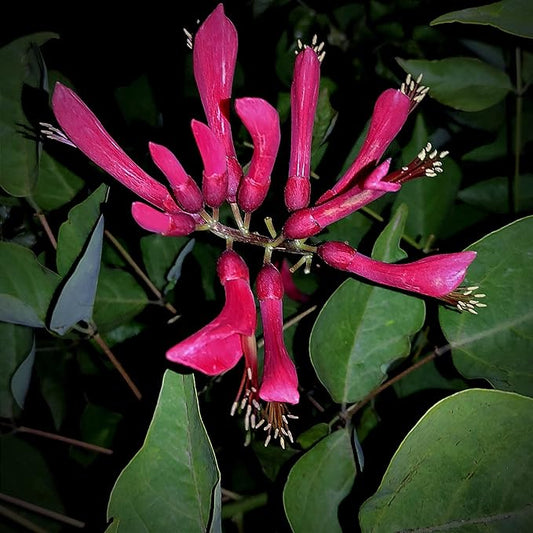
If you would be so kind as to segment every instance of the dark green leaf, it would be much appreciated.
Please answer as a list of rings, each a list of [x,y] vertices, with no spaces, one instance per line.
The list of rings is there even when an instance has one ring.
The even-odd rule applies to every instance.
[[[33,371],[33,367],[35,359],[35,342],[33,342],[30,350],[26,352],[24,359],[13,374],[11,380],[11,390],[13,397],[20,408],[24,408],[26,397],[30,383]]]
[[[490,212],[503,214],[508,213],[510,209],[509,198],[509,179],[502,177],[494,177],[477,183],[460,191],[458,195],[460,199],[469,204],[483,209]],[[517,183],[518,189],[517,194],[518,204],[516,207],[517,211],[524,211],[533,208],[533,174],[526,174],[521,176]]]
[[[469,268],[465,285],[480,285],[479,289],[473,293],[486,293],[487,297],[479,300],[489,306],[479,310],[477,317],[467,313],[460,313],[442,308],[439,317],[445,335],[451,346],[454,363],[463,376],[470,378],[485,378],[496,388],[533,395],[532,351],[533,331],[533,311],[531,305],[533,297],[533,286],[530,282],[533,276],[533,217],[526,217],[489,234],[467,248],[477,252],[477,257]]]
[[[514,35],[529,38],[533,38],[533,6],[529,0],[504,0],[502,1],[480,6],[447,13],[431,21],[431,25],[455,22],[470,24],[488,25]]]
[[[508,145],[507,127],[501,127],[498,131],[496,137],[493,142],[485,145],[479,146],[467,153],[462,158],[463,161],[475,161],[477,162],[492,161],[496,159],[504,157],[507,155]]]
[[[351,490],[356,476],[356,468],[349,431],[345,429],[337,431],[321,440],[310,450],[299,459],[290,471],[283,493],[284,508],[293,533],[308,532],[322,532],[333,533],[342,531],[337,516],[339,505]]]
[[[439,402],[428,411],[406,437],[396,452],[377,491],[360,509],[360,524],[363,532],[422,531],[528,531],[533,521],[531,490],[533,483],[533,461],[531,451],[531,442],[533,438],[533,400],[516,394],[497,391],[471,389],[456,394]]]
[[[331,105],[330,100],[330,91],[327,86],[323,86],[320,90],[317,105],[317,109],[314,122],[312,146],[311,152],[312,158],[311,166],[313,169],[317,167],[324,153],[323,149],[320,153],[319,150],[326,142],[331,132],[335,125],[338,115]],[[321,83],[324,84],[324,78]]]
[[[167,283],[167,274],[177,259],[182,249],[190,240],[190,237],[166,237],[154,234],[148,236],[142,237],[140,243],[143,260],[148,275],[153,284],[162,291]]]
[[[155,101],[153,92],[148,79],[146,75],[142,75],[126,87],[121,87],[116,90],[116,97],[121,111],[125,119],[130,122],[140,121],[154,127],[158,126],[159,114]]]
[[[403,234],[408,213],[408,208],[406,204],[402,203],[398,207],[387,225],[376,240],[372,252],[372,257],[378,260],[390,263],[396,262],[406,258],[407,254],[400,246],[401,238]]]
[[[131,319],[141,312],[148,303],[148,299],[145,292],[139,285],[133,276],[124,271],[101,266],[100,273],[94,307],[94,311],[93,318],[100,331],[112,330],[122,324],[128,323]]]
[[[62,276],[66,275],[78,258],[81,253],[101,214],[101,204],[106,201],[108,187],[102,183],[89,197],[69,211],[68,220],[61,225],[58,236],[58,241],[56,261],[58,271]]]
[[[0,320],[35,327],[44,327],[48,309],[51,300],[60,280],[59,276],[41,265],[32,251],[22,246],[6,242],[0,242],[0,257],[3,271],[0,280]]]
[[[493,106],[502,100],[513,87],[507,74],[477,59],[464,57],[454,57],[440,60],[405,60],[397,58],[398,63],[407,72],[411,73],[415,77],[423,73],[423,83],[430,87],[430,95],[441,103],[462,111],[478,111]]]
[[[166,294],[172,290],[181,276],[182,267],[186,257],[192,250],[195,244],[195,239],[190,239],[180,251],[174,263],[168,272],[166,278],[168,282],[164,289],[164,293]]]
[[[438,238],[442,229],[445,225],[458,191],[461,178],[461,173],[457,164],[448,157],[443,164],[444,172],[433,178],[423,177],[404,184],[394,200],[393,209],[403,203],[408,206],[409,216],[406,222],[405,232],[410,236],[419,239],[423,244],[431,235]]]
[[[0,186],[13,196],[27,196],[31,194],[38,177],[39,145],[35,138],[35,133],[23,110],[22,95],[24,87],[29,87],[35,89],[43,89],[43,81],[45,77],[45,68],[38,48],[49,40],[59,37],[56,33],[42,32],[22,37],[12,42],[0,49],[0,78],[2,82],[0,89],[0,144],[2,148],[0,160]]]
[[[326,423],[318,423],[311,427],[307,430],[299,435],[296,441],[301,446],[304,451],[310,448],[314,445],[320,440],[329,434],[329,425]]]
[[[83,186],[83,180],[69,170],[51,156],[45,150],[41,154],[39,170],[39,179],[33,194],[33,199],[40,209],[47,211],[53,210],[63,206],[73,199]]]
[[[13,418],[18,415],[19,409],[15,401],[12,388],[12,379],[14,375],[26,359],[29,353],[32,353],[34,335],[31,328],[18,325],[0,322],[0,337],[2,341],[0,344],[0,417],[7,418]]]
[[[119,476],[111,495],[108,510],[108,517],[120,521],[117,530],[129,533],[152,531],[213,531],[220,528],[220,514],[214,510],[220,503],[215,501],[219,478],[219,472],[213,451],[200,416],[193,376],[166,371],[156,408],[143,446]]]
[[[75,324],[82,320],[88,322],[92,319],[93,309],[100,269],[102,245],[104,233],[104,217],[101,215],[96,226],[88,239],[88,242],[74,269],[67,279],[59,295],[50,320],[50,329],[60,335],[64,335]]]
[[[388,367],[396,360],[406,356],[410,350],[410,337],[419,330],[423,323],[425,314],[424,302],[418,298],[375,286],[348,279],[333,294],[323,307],[314,325],[310,340],[310,352],[312,363],[320,380],[336,402],[341,403],[359,401],[386,378]]]
[[[3,434],[0,439],[0,492],[5,494],[45,508],[53,512],[64,513],[64,507],[56,486],[56,479],[39,450],[23,440],[13,435]],[[28,519],[50,533],[64,531],[64,525],[50,518],[43,517],[33,512],[26,511],[17,506],[12,506],[12,511]],[[3,501],[2,505],[6,505]]]

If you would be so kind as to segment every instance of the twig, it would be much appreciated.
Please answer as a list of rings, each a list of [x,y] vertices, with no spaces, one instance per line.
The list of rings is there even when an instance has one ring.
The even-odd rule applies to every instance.
[[[113,450],[93,444],[87,443],[83,441],[48,432],[24,426],[14,427],[15,432],[30,434],[50,439],[59,441],[76,446],[90,450],[95,452],[109,455],[113,454]]]
[[[28,519],[18,514],[4,506],[0,505],[0,516],[3,516],[20,525],[24,527],[28,530],[35,533],[47,533],[46,531]]]
[[[168,310],[174,314],[177,314],[177,310],[168,302],[164,301],[163,295],[139,266],[127,251],[113,235],[107,229],[103,232],[121,255],[143,281],[147,286],[164,305]]]
[[[85,523],[62,514],[42,507],[3,493],[0,493],[0,499],[6,502],[20,507],[35,513],[78,528],[85,528]]]
[[[97,343],[107,356],[126,382],[139,401],[142,397],[142,395],[119,361],[116,358],[106,343],[102,338],[99,333],[95,332],[91,338]]]
[[[36,211],[36,215],[44,230],[48,237],[48,238],[54,249],[57,249],[57,241],[47,221],[45,214],[39,211]]]

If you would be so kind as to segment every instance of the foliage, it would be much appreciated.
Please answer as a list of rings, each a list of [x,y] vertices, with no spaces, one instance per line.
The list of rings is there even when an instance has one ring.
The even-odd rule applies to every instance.
[[[508,0],[474,7],[458,0],[446,7],[430,1],[301,3],[282,0],[227,1],[224,8],[237,27],[240,44],[234,92],[240,96],[259,96],[279,108],[283,146],[290,133],[289,96],[296,39],[310,42],[314,32],[327,42],[313,142],[313,196],[328,190],[359,148],[376,98],[383,89],[399,86],[407,73],[423,75],[430,92],[386,153],[400,166],[408,164],[426,142],[450,153],[439,177],[414,181],[326,229],[311,242],[339,238],[371,257],[390,263],[416,260],[434,252],[477,251],[464,284],[485,295],[487,307],[463,313],[433,300],[378,286],[318,263],[308,276],[297,270],[293,281],[309,298],[301,302],[284,300],[285,340],[298,369],[301,399],[290,427],[295,441],[285,450],[264,444],[263,431],[247,432],[242,417],[229,415],[241,377],[237,371],[210,378],[166,361],[165,351],[203,326],[220,311],[223,299],[214,268],[224,242],[198,231],[193,238],[150,235],[133,223],[130,213],[132,194],[70,147],[41,138],[39,122],[55,123],[48,103],[54,80],[69,80],[134,159],[152,176],[159,175],[148,157],[147,140],[169,145],[193,176],[201,175],[201,164],[190,131],[191,118],[203,119],[187,48],[179,43],[179,27],[193,30],[215,5],[202,1],[176,12],[132,13],[130,22],[106,20],[94,35],[82,20],[62,23],[51,8],[36,24],[23,16],[5,35],[0,50],[0,337],[0,521],[2,531],[67,531],[80,526],[91,531],[294,531],[530,531],[533,525],[531,464],[533,373],[532,355],[533,191],[531,83],[533,79],[532,14],[528,1]],[[278,228],[285,223],[278,196],[284,187],[288,154],[282,151],[273,173],[271,191],[254,222],[269,214]],[[250,158],[250,141],[244,128],[234,127],[238,160]],[[253,280],[262,258],[252,250],[245,252]],[[21,506],[21,500],[53,512],[52,516]]]

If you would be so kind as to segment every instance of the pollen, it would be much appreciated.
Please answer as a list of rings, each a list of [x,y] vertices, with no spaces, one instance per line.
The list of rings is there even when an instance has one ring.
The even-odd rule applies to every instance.
[[[319,44],[318,37],[315,33],[312,38],[311,45],[306,45],[308,44],[303,43],[301,39],[297,39],[297,48],[295,51],[296,55],[306,48],[312,48],[316,54],[320,63],[322,63],[326,53],[323,49],[324,49],[325,44],[322,40]]]
[[[266,424],[263,429],[267,434],[264,444],[266,448],[272,440],[278,440],[282,449],[286,449],[286,439],[291,443],[295,442],[293,436],[289,428],[289,419],[297,419],[298,417],[289,413],[288,409],[285,403],[277,402],[269,402],[263,412],[264,419],[261,422],[263,423],[255,425],[257,430],[266,420]]]
[[[486,308],[488,305],[478,300],[487,296],[483,293],[474,293],[480,288],[477,286],[470,286],[468,287],[460,287],[454,291],[442,298],[441,299],[447,303],[454,306],[459,312],[468,312],[475,315],[479,314],[476,308]]]
[[[244,427],[246,432],[255,429],[264,423],[261,416],[262,407],[258,400],[257,377],[254,373],[251,367],[247,367],[244,371],[236,398],[230,410],[230,415],[234,416],[237,411],[244,413]],[[259,418],[260,423],[257,422]]]
[[[40,122],[39,124],[41,127],[40,134],[48,139],[57,141],[75,148],[77,147],[67,136],[63,131],[55,127],[48,123]]]
[[[442,163],[442,158],[446,156],[449,152],[445,151],[440,152],[434,148],[429,141],[420,151],[415,159],[408,166],[402,166],[400,171],[393,172],[386,177],[386,182],[397,183],[402,183],[421,176],[434,177],[443,172]]]
[[[429,91],[429,87],[422,85],[421,82],[423,76],[421,73],[414,81],[410,73],[408,74],[405,81],[400,85],[400,91],[404,94],[410,99],[411,103],[409,110],[411,113],[424,98]]]

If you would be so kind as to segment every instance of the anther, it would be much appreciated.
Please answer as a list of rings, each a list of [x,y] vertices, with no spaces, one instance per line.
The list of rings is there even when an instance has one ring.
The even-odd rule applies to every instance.
[[[236,411],[238,406],[238,402],[236,400],[232,405],[230,412],[230,415],[233,417]]]
[[[285,442],[283,437],[280,437],[280,444],[283,450],[284,449],[285,451]]]
[[[264,447],[267,447],[271,439],[270,433],[269,436],[268,434],[265,440]]]

